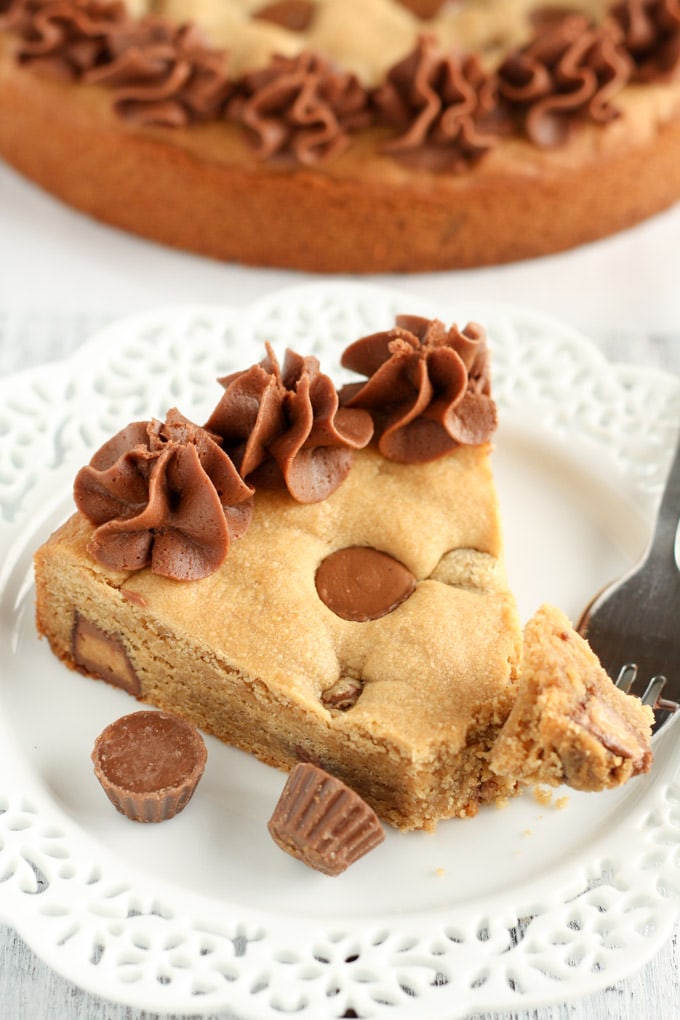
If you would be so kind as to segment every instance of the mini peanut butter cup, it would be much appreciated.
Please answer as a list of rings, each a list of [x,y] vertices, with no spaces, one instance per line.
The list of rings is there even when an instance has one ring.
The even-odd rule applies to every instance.
[[[384,830],[374,811],[356,792],[317,766],[307,762],[296,765],[289,775],[283,791],[268,825],[270,834],[279,847],[287,853],[326,875],[337,876],[384,840]]]
[[[92,754],[95,774],[107,795],[117,810],[132,820],[142,822],[158,822],[171,818],[182,810],[190,800],[205,768],[207,753],[204,741],[196,728],[181,718],[170,713],[152,710],[135,712],[119,718],[104,729],[95,742]]]

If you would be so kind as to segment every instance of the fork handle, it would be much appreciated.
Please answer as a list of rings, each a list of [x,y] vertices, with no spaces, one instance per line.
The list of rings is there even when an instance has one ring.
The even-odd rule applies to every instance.
[[[669,557],[680,571],[680,551],[677,547],[678,537],[678,530],[680,526],[680,437],[679,435],[659,508],[655,527],[650,547],[646,558],[660,558],[667,563]]]

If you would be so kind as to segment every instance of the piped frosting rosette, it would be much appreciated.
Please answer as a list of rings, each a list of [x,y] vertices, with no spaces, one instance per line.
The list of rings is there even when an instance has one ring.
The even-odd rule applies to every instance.
[[[589,120],[603,125],[620,115],[613,101],[631,77],[632,61],[624,45],[624,37],[620,26],[611,18],[597,26],[586,16],[575,14],[568,17],[561,13],[551,18],[545,17],[541,31],[524,47],[509,55],[498,68],[498,87],[500,95],[518,115],[530,140],[539,147],[550,147],[565,143],[570,130],[577,121]]]
[[[496,78],[485,71],[478,56],[442,50],[434,37],[423,34],[412,52],[388,71],[385,82],[374,91],[372,98],[379,120],[399,132],[397,137],[384,143],[383,150],[414,164],[441,170],[463,171],[512,131],[512,121],[508,112],[499,104]]]
[[[191,123],[218,118],[234,87],[229,77],[225,54],[211,49],[206,43],[200,30],[193,24],[171,25],[160,18],[148,17],[138,25],[128,22],[107,37],[109,59],[102,64],[91,66],[83,76],[86,82],[115,88],[115,109],[124,119],[142,124],[155,124],[171,127],[184,127]]]
[[[337,155],[346,149],[352,132],[368,126],[372,120],[367,91],[353,74],[340,70],[319,54],[305,51],[294,57],[275,54],[267,66],[245,75],[239,84],[238,91],[227,107],[228,117],[249,129],[255,141],[256,153],[263,159],[289,156],[304,165],[314,165]]]
[[[627,45],[635,65],[634,79],[640,81],[668,81],[677,76],[680,66],[680,0],[624,0],[612,7],[612,16],[622,27]]]
[[[271,347],[266,344],[267,356],[249,369],[219,379],[226,391],[204,427],[220,437],[224,448],[238,468],[242,477],[258,488],[286,487],[293,498],[302,504],[324,500],[341,484],[351,468],[353,450],[367,446],[374,432],[371,417],[365,410],[340,408],[337,390],[329,377],[320,371],[318,359],[312,356],[304,357],[288,350],[281,368]]]
[[[180,580],[196,580],[213,572],[225,558],[231,541],[245,532],[251,519],[253,490],[243,481],[231,460],[209,434],[172,408],[163,423],[155,419],[131,423],[103,445],[75,478],[74,497],[79,510],[97,527],[87,548],[96,560],[112,570],[132,571],[148,567],[157,574]]]
[[[209,47],[194,24],[173,25],[166,20],[151,16],[138,20],[131,17],[124,3],[95,0],[16,0],[3,18],[23,36],[18,55],[20,60],[60,79],[105,85],[115,91],[115,109],[123,118],[145,124],[159,124],[170,127],[184,127],[191,122],[221,117],[224,104],[233,91],[224,54]]]
[[[497,426],[497,410],[491,394],[489,358],[485,330],[472,322],[461,331],[455,324],[447,329],[442,322],[415,316],[398,316],[394,328],[362,338],[348,347],[342,356],[342,365],[367,377],[367,381],[347,384],[340,392],[341,404],[347,408],[363,408],[369,410],[375,420],[379,451],[388,459],[404,463],[418,463],[437,459],[461,445],[481,444],[490,438]]]

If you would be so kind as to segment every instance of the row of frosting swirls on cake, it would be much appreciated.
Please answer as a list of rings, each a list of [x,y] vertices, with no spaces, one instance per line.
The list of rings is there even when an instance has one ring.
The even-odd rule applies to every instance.
[[[195,23],[178,23],[151,13],[135,18],[119,0],[0,0],[0,28],[17,35],[16,54],[21,64],[47,75],[111,88],[116,114],[137,124],[180,128],[207,121],[241,125],[262,159],[316,166],[349,148],[356,133],[377,128],[376,148],[402,161],[440,171],[464,172],[509,136],[523,138],[542,148],[564,144],[580,123],[607,124],[618,117],[617,96],[631,83],[670,81],[680,76],[680,0],[618,0],[599,21],[580,9],[540,6],[530,16],[530,35],[491,65],[485,55],[441,40],[431,22],[423,22],[410,51],[388,67],[378,82],[368,85],[328,55],[305,46],[293,55],[274,51],[264,64],[234,74],[234,50],[214,48]],[[257,6],[250,21],[283,20],[283,24],[306,25],[300,4],[279,3]],[[285,35],[299,35],[306,42],[303,30],[286,28]]]

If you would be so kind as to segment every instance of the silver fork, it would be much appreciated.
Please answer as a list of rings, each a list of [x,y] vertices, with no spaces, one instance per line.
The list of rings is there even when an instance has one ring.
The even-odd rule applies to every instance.
[[[622,690],[634,693],[655,710],[654,733],[680,710],[680,441],[679,437],[660,505],[651,542],[640,564],[622,578],[610,585],[597,595],[586,608],[578,625],[579,632],[586,637],[608,673]]]

